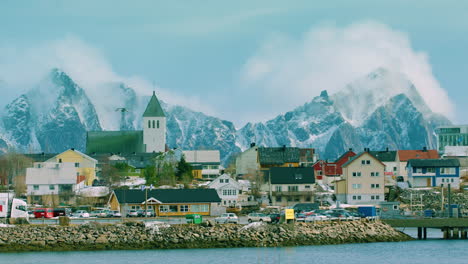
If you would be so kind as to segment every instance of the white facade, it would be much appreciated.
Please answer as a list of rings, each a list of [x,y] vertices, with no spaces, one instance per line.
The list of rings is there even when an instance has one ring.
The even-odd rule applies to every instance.
[[[253,146],[245,151],[239,154],[239,155],[236,159],[236,174],[239,175],[243,175],[251,173],[253,173],[261,168],[259,168],[258,157],[258,148],[257,146]]]
[[[239,199],[239,195],[240,195],[242,191],[242,187],[236,180],[232,178],[227,174],[223,174],[212,181],[208,186],[210,188],[216,190],[221,200],[221,204],[224,206],[234,206],[238,203]]]
[[[219,150],[184,150],[182,152],[187,163],[193,165],[197,165],[201,166],[201,173],[203,179],[213,179],[219,176],[221,171],[220,162],[220,154]]]
[[[67,163],[44,162],[42,163],[34,163],[34,168],[27,168],[26,173],[26,179],[27,195],[39,196],[40,195],[56,195],[61,193],[59,192],[70,191],[75,192],[84,187],[85,180],[83,177],[78,184],[79,176],[78,168],[75,167],[75,163]]]
[[[166,140],[166,117],[143,117],[143,141],[147,153],[156,152],[165,152]]]

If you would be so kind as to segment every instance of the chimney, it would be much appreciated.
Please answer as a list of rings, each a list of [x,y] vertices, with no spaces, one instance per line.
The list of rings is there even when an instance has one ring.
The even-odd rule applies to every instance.
[[[386,151],[387,152],[389,152],[389,148],[387,146]]]
[[[70,149],[73,151],[76,149],[72,148]]]
[[[283,145],[282,148],[284,152],[286,149],[286,145]]]
[[[425,152],[427,152],[427,147],[423,147],[422,151]]]
[[[250,145],[251,149],[253,147],[255,147],[256,143],[254,142],[253,141]]]
[[[353,148],[349,148],[349,151],[353,151]]]

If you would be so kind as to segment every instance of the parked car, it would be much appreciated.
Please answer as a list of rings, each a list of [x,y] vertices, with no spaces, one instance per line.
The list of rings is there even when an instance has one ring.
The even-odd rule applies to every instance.
[[[72,217],[87,218],[91,217],[90,216],[90,214],[85,210],[78,210],[72,214]]]
[[[35,218],[50,218],[54,217],[53,210],[53,208],[37,208],[33,211]]]
[[[129,217],[138,217],[138,213],[137,210],[130,210],[128,211],[126,216]]]
[[[239,222],[239,220],[236,214],[232,213],[225,213],[220,216],[215,218],[215,222],[218,223],[233,223],[238,224]]]
[[[145,217],[145,211],[146,213],[146,217],[153,217],[155,216],[155,212],[152,210],[148,210],[140,209],[142,210],[137,210],[137,216],[140,217]]]
[[[105,209],[101,210],[95,210],[90,213],[90,217],[98,217],[103,218],[108,216],[108,214],[109,210]]]
[[[35,218],[35,216],[34,211],[30,210],[28,212],[28,216],[31,220],[31,218]]]
[[[265,214],[261,213],[251,213],[249,214],[248,215],[248,221],[249,223],[256,222],[271,222],[271,218]]]
[[[121,211],[115,210],[111,210],[110,212],[109,210],[107,217],[120,217],[122,216],[120,212]]]
[[[273,223],[279,223],[280,219],[281,219],[281,215],[278,213],[271,213],[273,214],[269,214],[269,216],[271,220],[270,222]]]
[[[296,222],[305,222],[306,215],[302,213],[298,213],[300,214],[296,214],[295,218]]]
[[[312,214],[305,217],[304,222],[308,222],[321,221],[328,220],[328,216],[320,214]]]

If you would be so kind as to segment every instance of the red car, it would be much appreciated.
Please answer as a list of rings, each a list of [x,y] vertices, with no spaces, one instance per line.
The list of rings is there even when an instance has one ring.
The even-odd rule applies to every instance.
[[[54,215],[53,208],[35,208],[33,212],[35,218],[50,218],[54,217]]]

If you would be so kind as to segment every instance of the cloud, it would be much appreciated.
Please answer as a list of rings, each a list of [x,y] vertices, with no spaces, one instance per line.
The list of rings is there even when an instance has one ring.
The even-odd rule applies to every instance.
[[[332,93],[341,89],[349,83],[380,67],[384,67],[405,74],[414,84],[430,108],[435,112],[443,114],[449,117],[453,117],[454,111],[453,106],[445,90],[440,85],[433,75],[428,55],[423,52],[414,50],[407,35],[378,22],[369,21],[354,24],[344,27],[338,27],[334,25],[322,25],[312,28],[298,40],[283,34],[274,34],[266,41],[252,57],[247,60],[241,72],[242,83],[245,91],[260,93],[266,98],[277,105],[279,110],[286,111],[305,102],[318,95],[320,91],[325,89]]]
[[[53,68],[59,68],[69,75],[73,80],[85,90],[94,104],[105,104],[113,98],[115,99],[115,95],[109,93],[110,89],[106,87],[110,83],[122,82],[133,88],[139,96],[149,96],[155,88],[159,98],[171,104],[183,105],[193,109],[207,113],[214,113],[215,111],[204,103],[197,96],[183,96],[173,91],[155,85],[141,76],[126,76],[115,72],[100,51],[76,36],[69,35],[64,38],[42,43],[32,46],[22,47],[5,45],[0,47],[0,90],[3,95],[0,101],[0,105],[5,105],[18,96],[39,84]]]

